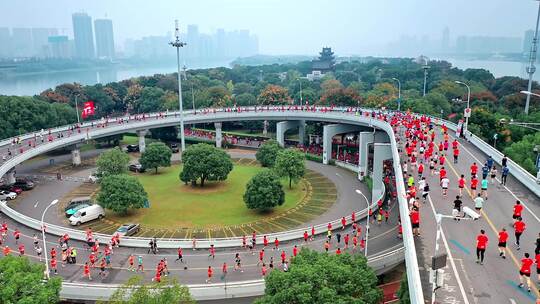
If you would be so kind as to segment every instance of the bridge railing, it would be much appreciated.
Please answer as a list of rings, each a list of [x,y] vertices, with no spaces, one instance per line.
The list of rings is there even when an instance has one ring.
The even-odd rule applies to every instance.
[[[198,301],[228,298],[234,298],[258,296],[264,294],[265,284],[264,279],[255,280],[228,282],[209,284],[193,284],[187,285],[193,298]],[[122,286],[117,284],[99,284],[83,283],[63,282],[60,294],[61,299],[67,300],[74,299],[89,301],[107,300]],[[401,247],[368,258],[368,265],[377,272],[383,269],[396,266],[404,261],[405,248]]]

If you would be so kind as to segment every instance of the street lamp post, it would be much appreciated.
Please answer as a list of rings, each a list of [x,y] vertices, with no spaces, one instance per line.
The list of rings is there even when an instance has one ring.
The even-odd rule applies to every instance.
[[[431,67],[427,65],[427,59],[424,66],[422,66],[422,67],[424,71],[424,77],[423,92],[423,96],[427,95],[426,94],[427,86],[427,81],[428,69]]]
[[[303,100],[302,87],[301,80],[299,77],[298,80],[300,87],[300,105],[303,105]]]
[[[466,86],[468,91],[467,100],[467,108],[470,112],[470,96],[471,92],[470,87],[469,85],[463,82],[459,81],[455,81],[455,83],[460,84]],[[468,122],[470,113],[469,111],[469,115],[465,115],[466,122],[465,120],[464,132],[463,133],[465,137],[466,131],[468,131]]]
[[[75,97],[75,103],[76,107],[77,119],[78,124],[80,124],[79,110],[78,107],[78,98],[79,94],[76,94]]]
[[[527,67],[527,73],[529,74],[528,87],[527,91],[530,92],[532,91],[532,87],[533,75],[535,73],[536,69],[535,65],[537,52],[538,34],[539,25],[540,21],[540,1],[539,3],[536,24],[535,33],[531,44],[531,48],[529,60],[529,67]],[[526,102],[525,107],[525,115],[526,113],[528,116],[530,103],[530,98],[532,94],[527,94]]]
[[[369,230],[370,226],[369,225],[370,221],[370,217],[369,212],[371,208],[370,209],[370,205],[369,201],[365,195],[358,189],[356,189],[356,193],[360,195],[365,199],[367,206],[368,210],[367,211],[366,233],[365,247],[365,251],[364,254],[367,259],[368,248]]]
[[[181,148],[182,152],[185,151],[185,146],[184,125],[184,118],[183,114],[182,95],[181,82],[180,59],[180,54],[179,52],[180,48],[186,46],[186,43],[180,41],[179,34],[180,36],[179,29],[178,20],[175,20],[175,37],[176,37],[175,41],[168,43],[177,49],[177,59],[178,81],[178,90],[179,100],[180,122],[181,144]]]
[[[48,254],[46,246],[45,230],[44,223],[44,218],[45,214],[49,208],[57,203],[58,203],[58,199],[55,199],[46,207],[42,215],[41,220],[41,226],[43,243],[43,247],[45,259],[45,266],[46,266],[45,274],[47,281],[50,277],[48,259]]]
[[[398,111],[400,111],[401,99],[401,84],[400,80],[396,78],[392,78],[392,80],[397,81],[398,85]]]

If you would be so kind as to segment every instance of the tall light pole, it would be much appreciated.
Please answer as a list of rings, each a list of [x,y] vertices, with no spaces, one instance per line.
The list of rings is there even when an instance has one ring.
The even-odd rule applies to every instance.
[[[424,71],[424,77],[423,92],[423,96],[427,95],[426,94],[427,85],[427,81],[428,69],[431,67],[427,65],[427,59],[425,63],[425,65],[421,67]]]
[[[368,211],[367,214],[366,231],[365,250],[364,254],[367,259],[368,247],[369,229],[370,217],[369,213],[370,209],[370,205],[369,201],[365,195],[358,189],[356,189],[356,193],[360,195],[365,199],[367,206]]]
[[[79,110],[78,107],[78,98],[79,94],[76,94],[75,97],[75,103],[76,107],[77,119],[78,124],[80,124]]]
[[[168,43],[177,49],[177,59],[178,81],[178,90],[179,100],[180,122],[181,144],[181,148],[182,152],[185,151],[184,123],[183,109],[182,100],[181,77],[180,62],[180,54],[179,52],[180,48],[186,46],[186,43],[180,41],[178,20],[175,20],[175,37],[176,37],[175,41]]]
[[[537,52],[538,34],[539,25],[540,21],[540,1],[539,3],[535,32],[532,43],[531,44],[531,48],[529,60],[529,67],[527,67],[527,73],[529,74],[528,87],[527,91],[530,92],[532,91],[532,87],[533,75],[535,73],[536,69],[535,65]],[[531,94],[527,94],[525,108],[525,115],[529,113],[530,100]]]
[[[471,92],[470,87],[469,85],[463,82],[459,81],[455,81],[455,83],[460,84],[466,86],[468,91],[467,100],[467,107],[468,111],[469,111],[467,115],[464,115],[466,120],[463,134],[465,136],[466,132],[468,129],[468,123],[469,117],[471,113],[470,108],[470,96]]]
[[[299,77],[298,80],[300,87],[300,105],[303,105],[303,100],[302,87],[301,80]]]
[[[46,246],[45,230],[44,223],[44,218],[45,214],[50,207],[57,204],[59,199],[55,199],[46,207],[42,215],[41,220],[41,226],[44,252],[45,260],[45,267],[46,265],[45,275],[47,280],[50,279],[49,265],[48,262],[48,254]]]
[[[401,99],[401,84],[400,80],[396,78],[392,78],[392,80],[397,81],[398,85],[398,111],[400,111]]]

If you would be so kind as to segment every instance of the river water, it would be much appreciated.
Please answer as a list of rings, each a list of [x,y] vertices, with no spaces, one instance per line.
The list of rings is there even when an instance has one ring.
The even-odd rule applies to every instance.
[[[76,71],[37,74],[17,75],[0,78],[0,95],[34,95],[60,84],[76,82],[86,85],[101,83],[105,84],[111,82],[119,81],[133,77],[140,76],[146,76],[161,73],[171,73],[176,71],[176,65],[168,67],[123,68],[116,68],[104,70]],[[471,68],[483,68],[492,72],[495,77],[510,76],[518,76],[523,78],[527,78],[526,63],[501,61],[475,61],[451,59],[446,59],[455,66],[462,69]],[[215,63],[201,64],[190,68],[208,68],[222,66],[228,66],[230,62],[213,62]],[[534,76],[535,80],[540,81],[540,70]]]

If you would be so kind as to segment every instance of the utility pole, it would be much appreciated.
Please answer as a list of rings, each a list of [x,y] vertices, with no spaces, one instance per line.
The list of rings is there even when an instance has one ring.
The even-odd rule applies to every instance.
[[[427,82],[428,69],[431,67],[427,65],[427,59],[425,63],[425,65],[421,67],[424,71],[424,77],[423,92],[423,96],[427,95],[426,94]]]
[[[529,61],[529,65],[527,68],[527,73],[529,74],[528,87],[527,91],[532,93],[532,88],[533,74],[535,73],[536,69],[535,65],[537,53],[538,33],[539,26],[540,20],[540,1],[539,3],[535,32],[533,40],[531,46]],[[527,94],[525,108],[525,115],[526,113],[528,116],[530,103],[531,94]]]
[[[177,60],[178,82],[178,92],[179,100],[180,122],[181,144],[181,151],[184,152],[185,150],[184,121],[183,111],[182,98],[181,80],[180,59],[180,54],[179,52],[180,48],[186,46],[186,43],[180,41],[178,20],[175,20],[175,37],[176,37],[175,41],[168,43],[177,49]]]

